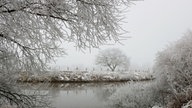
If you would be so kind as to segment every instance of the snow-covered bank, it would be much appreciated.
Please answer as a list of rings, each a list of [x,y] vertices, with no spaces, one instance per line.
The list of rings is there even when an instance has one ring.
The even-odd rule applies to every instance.
[[[152,75],[148,73],[141,72],[137,73],[129,72],[97,72],[79,71],[62,71],[58,72],[49,72],[42,74],[38,74],[30,75],[26,73],[23,73],[19,75],[18,81],[25,82],[108,82],[108,81],[110,82],[115,81],[113,82],[124,81],[136,81],[149,80],[154,79]]]

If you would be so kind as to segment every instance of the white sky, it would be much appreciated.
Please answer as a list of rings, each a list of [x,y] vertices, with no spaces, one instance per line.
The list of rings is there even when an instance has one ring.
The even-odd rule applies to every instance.
[[[126,40],[126,41],[121,42],[125,45],[104,46],[100,46],[100,51],[109,47],[113,47],[121,49],[127,56],[131,58],[131,64],[142,66],[140,65],[148,66],[152,66],[154,62],[155,58],[157,52],[160,51],[172,42],[177,40],[188,30],[192,28],[192,0],[146,0],[142,1],[138,1],[134,2],[136,4],[130,6],[129,11],[125,13],[126,17],[125,21],[128,22],[122,26],[126,30],[131,32],[125,35],[133,37]],[[92,49],[90,53],[88,49],[85,53],[77,51],[72,45],[66,45],[65,47],[67,50],[68,55],[57,59],[56,65],[61,67],[64,66],[86,66],[90,67],[94,66],[95,57],[98,53],[99,49]]]

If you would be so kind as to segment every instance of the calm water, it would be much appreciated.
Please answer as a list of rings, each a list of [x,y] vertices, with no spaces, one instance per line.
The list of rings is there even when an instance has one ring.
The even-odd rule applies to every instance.
[[[153,82],[129,82],[127,83],[76,83],[54,84],[44,84],[32,85],[30,84],[26,85],[25,83],[25,89],[31,90],[36,89],[41,90],[39,91],[45,92],[50,96],[52,105],[57,108],[126,108],[124,107],[131,108],[149,108],[157,104],[161,104],[163,99],[155,88],[151,86]]]

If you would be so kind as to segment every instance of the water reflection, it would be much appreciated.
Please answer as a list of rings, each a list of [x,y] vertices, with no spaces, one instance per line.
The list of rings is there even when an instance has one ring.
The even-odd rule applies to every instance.
[[[69,84],[57,85],[51,85],[52,90],[56,88],[55,86],[59,86],[59,90],[57,89],[55,89],[59,91],[53,91],[56,92],[60,95],[53,95],[50,93],[53,97],[54,98],[53,103],[55,107],[60,108],[106,108],[106,102],[109,96],[110,96],[115,92],[117,87],[122,86],[125,84],[123,83],[83,83],[85,84],[79,83],[67,83]]]
[[[37,88],[41,91],[47,91],[51,98],[52,103],[54,107],[59,108],[149,108],[155,105],[159,105],[163,103],[160,101],[162,101],[164,97],[161,97],[157,88],[153,84],[153,82],[131,82],[127,83],[75,83],[53,84],[38,84],[32,85],[28,84],[28,85],[24,84],[22,87],[26,89]]]

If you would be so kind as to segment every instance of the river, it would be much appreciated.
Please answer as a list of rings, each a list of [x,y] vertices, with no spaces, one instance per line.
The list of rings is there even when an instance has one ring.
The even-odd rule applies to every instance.
[[[25,91],[26,90],[34,90],[38,88],[38,90],[42,92],[46,92],[49,95],[51,103],[55,108],[150,108],[155,105],[160,105],[164,104],[164,95],[160,94],[156,86],[155,87],[153,81],[144,81],[146,82],[141,82],[111,83],[74,83],[52,84],[24,84]]]

